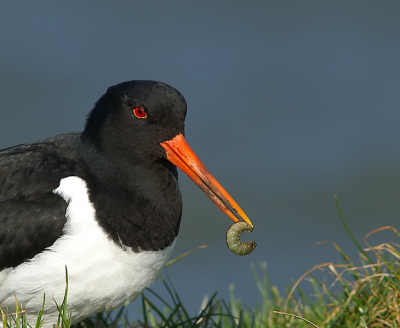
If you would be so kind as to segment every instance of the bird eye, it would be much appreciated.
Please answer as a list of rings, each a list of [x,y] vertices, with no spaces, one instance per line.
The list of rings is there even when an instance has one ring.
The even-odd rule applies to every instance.
[[[147,114],[145,110],[141,107],[135,107],[133,110],[134,115],[138,118],[146,118],[147,116]]]

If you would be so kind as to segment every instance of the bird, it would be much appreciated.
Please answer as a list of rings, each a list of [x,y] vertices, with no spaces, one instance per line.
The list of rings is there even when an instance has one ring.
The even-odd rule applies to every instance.
[[[10,147],[0,151],[0,308],[15,312],[15,300],[24,307],[29,323],[33,325],[44,300],[43,327],[52,327],[58,316],[57,306],[63,302],[67,275],[68,279],[67,305],[73,324],[101,311],[109,311],[134,300],[148,287],[153,284],[165,266],[175,245],[182,216],[182,198],[178,183],[178,168],[188,175],[233,221],[244,221],[253,226],[249,218],[204,166],[185,140],[186,100],[180,92],[166,83],[148,80],[131,80],[109,87],[88,114],[83,131],[62,134],[39,141]]]

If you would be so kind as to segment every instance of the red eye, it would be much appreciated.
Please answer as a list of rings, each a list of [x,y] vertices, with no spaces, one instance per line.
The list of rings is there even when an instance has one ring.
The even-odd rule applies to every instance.
[[[135,107],[133,110],[134,115],[138,118],[145,118],[147,117],[147,113],[145,111],[142,107]]]

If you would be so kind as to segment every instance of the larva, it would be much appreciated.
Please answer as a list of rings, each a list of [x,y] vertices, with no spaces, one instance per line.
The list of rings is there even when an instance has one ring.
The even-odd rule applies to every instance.
[[[250,253],[255,249],[257,245],[255,241],[241,242],[240,238],[243,232],[246,230],[250,232],[253,230],[246,222],[242,221],[238,221],[230,226],[231,227],[227,230],[226,239],[227,244],[230,250],[237,255],[246,255]]]

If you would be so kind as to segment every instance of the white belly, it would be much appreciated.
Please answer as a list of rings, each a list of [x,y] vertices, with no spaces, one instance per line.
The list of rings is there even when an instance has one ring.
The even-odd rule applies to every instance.
[[[14,269],[7,269],[0,272],[0,304],[3,309],[8,305],[12,309],[15,302],[15,294],[19,302],[28,313],[28,322],[32,324],[43,303],[43,295],[46,294],[45,313],[45,327],[51,327],[58,315],[53,299],[60,305],[63,300],[66,283],[65,267],[67,267],[69,280],[67,306],[72,315],[72,321],[75,323],[95,313],[112,310],[126,302],[135,300],[146,288],[153,284],[163,269],[171,254],[176,241],[172,245],[161,251],[143,251],[139,253],[134,253],[128,248],[124,249],[117,245],[107,236],[94,219],[94,209],[88,198],[85,181],[77,177],[69,177],[61,180],[60,185],[54,192],[59,194],[69,202],[67,213],[67,222],[64,228],[64,235],[50,247],[30,260]]]

